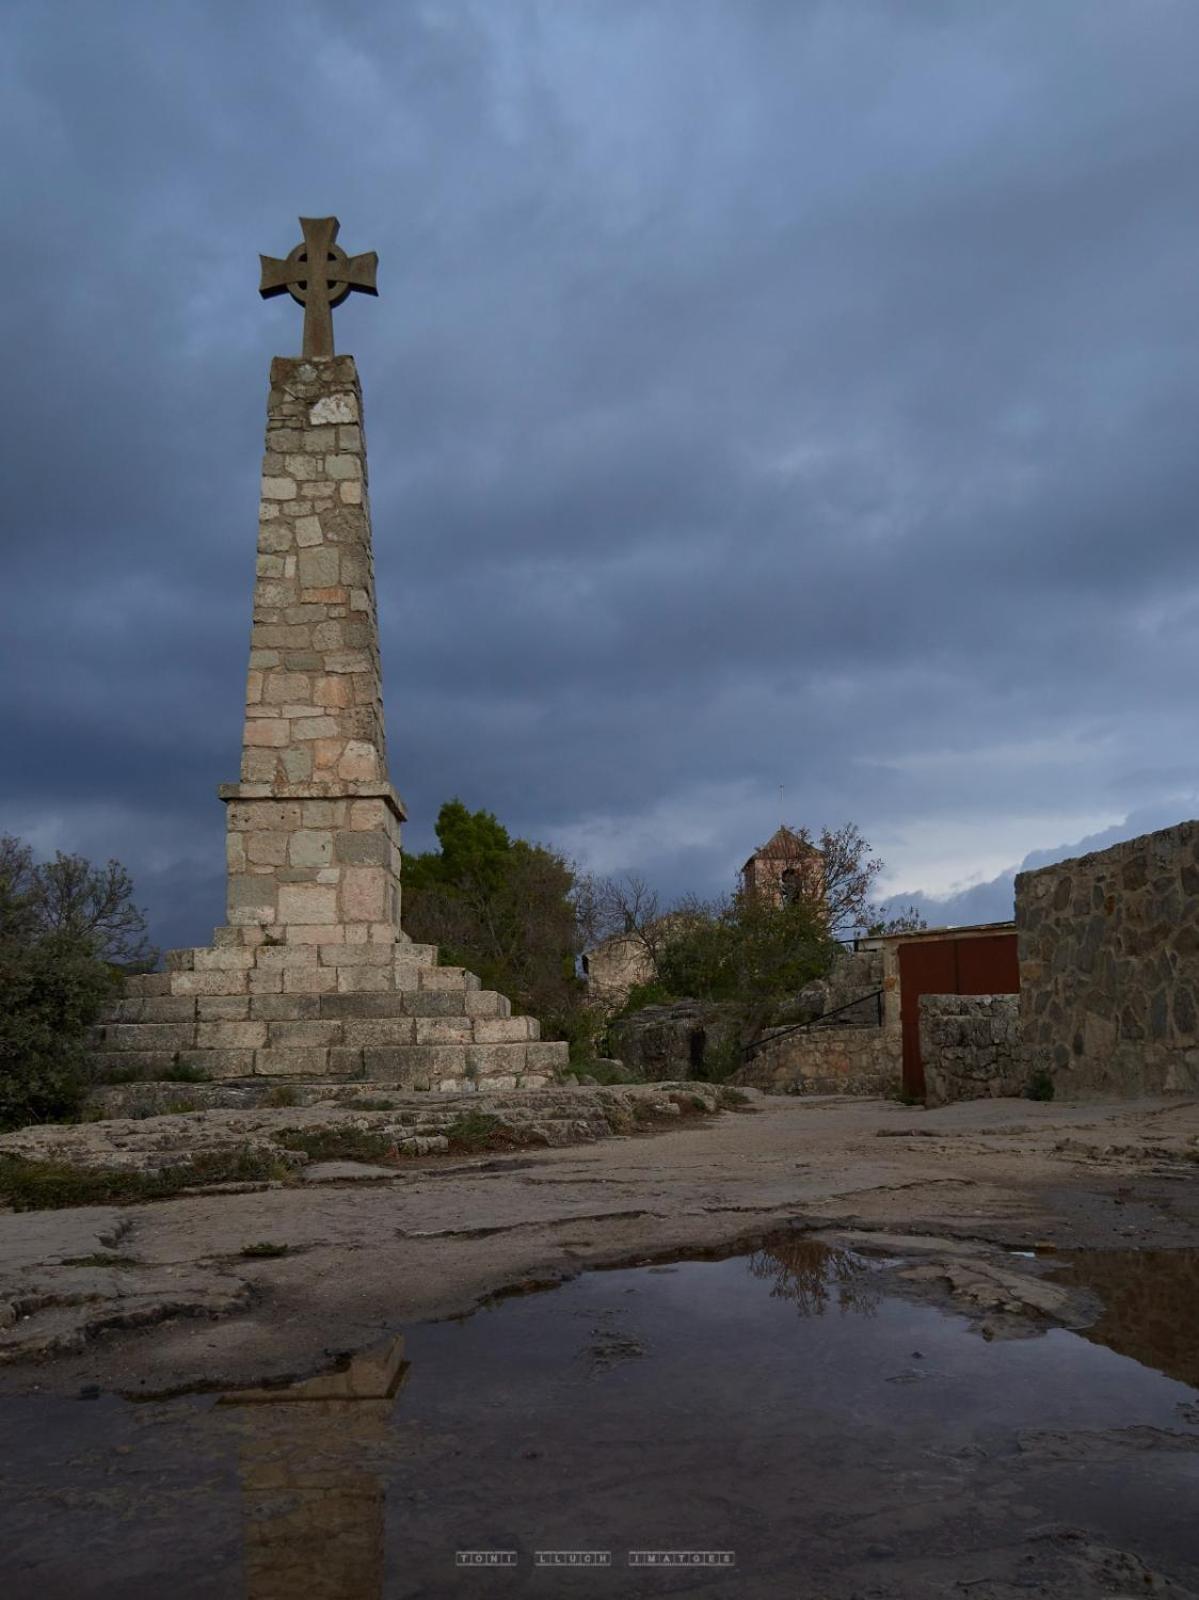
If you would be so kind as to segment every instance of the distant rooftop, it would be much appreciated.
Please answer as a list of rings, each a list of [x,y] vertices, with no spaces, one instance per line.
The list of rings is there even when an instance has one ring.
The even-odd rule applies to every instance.
[[[755,860],[788,860],[802,854],[820,854],[817,847],[786,826],[780,826],[768,841],[751,854],[744,864],[743,871]]]

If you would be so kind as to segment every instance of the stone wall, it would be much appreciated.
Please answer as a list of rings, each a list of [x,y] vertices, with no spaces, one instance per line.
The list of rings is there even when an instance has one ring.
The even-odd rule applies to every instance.
[[[1199,1087],[1199,822],[1192,821],[1097,852],[1016,877],[1016,919],[1019,937],[1022,1029],[1029,1071],[1050,1071],[1058,1093],[1083,1091],[1133,1095],[1161,1092],[1192,1092]]]
[[[838,957],[825,977],[806,986],[794,1000],[780,1007],[776,1017],[779,1027],[767,1031],[756,1053],[738,1069],[732,1081],[773,1093],[799,1094],[812,1093],[892,1094],[901,1079],[902,1047],[895,987],[886,983],[881,950],[847,951]],[[813,1025],[791,1032],[792,1024],[809,1020]],[[837,1012],[832,1022],[818,1020]]]
[[[767,1040],[730,1081],[772,1093],[802,1094],[819,1093],[890,1095],[897,1090],[901,1077],[902,1045],[897,1033],[877,1025],[815,1026]]]
[[[964,1099],[1020,1095],[1028,1078],[1021,1045],[1019,995],[972,996],[923,994],[919,1003],[921,1053],[923,1057],[927,1105],[933,1106]]]
[[[686,999],[666,1005],[650,1006],[610,1024],[608,1034],[609,1054],[618,1057],[627,1069],[650,1081],[701,1077],[737,1046],[737,1018],[728,1006]]]
[[[815,1025],[789,1033],[784,1026],[767,1034],[761,1048],[736,1072],[734,1082],[760,1088],[766,1092],[795,1094],[818,1093],[892,1094],[899,1086],[902,1063],[902,1044],[894,984],[888,987],[884,975],[884,959],[881,950],[847,951],[837,958],[826,977],[807,985],[791,1004],[780,1008],[777,1018],[780,1024],[812,1019]],[[817,1021],[836,1011],[834,1022]],[[876,992],[883,990],[881,1007]]]
[[[878,950],[846,951],[837,957],[826,976],[805,986],[794,1004],[795,1020],[838,1012],[840,1025],[878,1022],[878,1003],[872,996],[884,988],[883,954]],[[777,1021],[790,1020],[785,1007],[779,1010]]]

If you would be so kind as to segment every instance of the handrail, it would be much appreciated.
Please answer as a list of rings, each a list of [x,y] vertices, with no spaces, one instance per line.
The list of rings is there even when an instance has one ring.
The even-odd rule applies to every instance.
[[[797,1032],[820,1026],[841,1013],[861,1005],[871,999],[876,1000],[876,1020],[871,1026],[883,1026],[883,996],[885,991],[881,988],[870,993],[860,996],[818,1016],[772,1033],[743,1047],[742,1057],[747,1063],[760,1050],[780,1039],[787,1037]]]

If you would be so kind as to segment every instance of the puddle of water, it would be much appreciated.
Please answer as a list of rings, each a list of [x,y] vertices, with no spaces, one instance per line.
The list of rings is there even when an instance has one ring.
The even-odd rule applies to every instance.
[[[1062,1263],[1053,1278],[1093,1291],[1103,1303],[1103,1315],[1083,1336],[1193,1387],[1199,1388],[1199,1250],[1147,1250],[1137,1251],[1119,1250],[1064,1253],[1054,1259]]]
[[[1107,1343],[1056,1329],[1039,1339],[989,1344],[969,1333],[964,1319],[887,1293],[885,1272],[854,1254],[795,1237],[743,1256],[587,1274],[547,1294],[503,1300],[465,1321],[421,1325],[338,1371],[286,1388],[145,1404],[15,1399],[0,1405],[6,1442],[0,1474],[0,1562],[5,1600],[170,1598],[174,1600],[339,1600],[451,1595],[632,1595],[912,1597],[959,1592],[992,1600],[1025,1592],[1073,1597],[1146,1588],[1138,1557],[1199,1593],[1199,1395],[1180,1374],[1194,1371],[1142,1334],[1197,1308],[1192,1263],[1137,1261],[1137,1308],[1164,1273],[1178,1279],[1131,1328],[1126,1308]],[[629,1550],[733,1550],[734,1569],[628,1571]],[[536,1550],[611,1551],[612,1568],[546,1572],[534,1567]],[[1070,1258],[1062,1268],[1090,1287],[1122,1281],[1116,1259]],[[501,1571],[456,1568],[455,1551],[517,1551],[518,1566]],[[1094,1545],[1134,1552],[1114,1568]],[[1088,1535],[1072,1541],[1052,1533],[1065,1526]]]

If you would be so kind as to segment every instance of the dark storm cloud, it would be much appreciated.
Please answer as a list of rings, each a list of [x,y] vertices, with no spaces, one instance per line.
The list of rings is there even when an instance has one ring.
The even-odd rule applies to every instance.
[[[288,250],[299,213],[338,212],[348,248],[379,250],[381,298],[338,311],[339,347],[356,352],[365,383],[392,763],[422,845],[439,801],[453,792],[605,869],[641,868],[669,889],[714,889],[777,822],[859,822],[888,860],[890,887],[994,903],[1005,870],[1035,848],[1095,833],[1194,793],[1199,464],[1199,206],[1193,192],[1199,113],[1192,82],[1199,14],[1169,0],[958,5],[681,0],[201,7],[102,3],[8,9],[0,113],[8,154],[5,329],[4,772],[0,822],[49,847],[123,856],[135,870],[163,940],[201,940],[220,915],[220,811],[212,789],[235,773],[268,357],[297,347],[299,317],[288,301],[257,302],[255,252]]]

